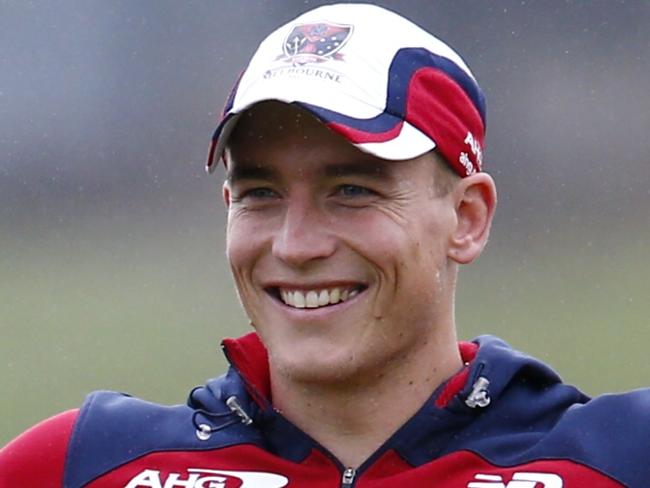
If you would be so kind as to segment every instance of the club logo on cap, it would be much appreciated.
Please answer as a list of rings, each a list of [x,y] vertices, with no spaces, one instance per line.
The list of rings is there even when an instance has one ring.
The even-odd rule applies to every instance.
[[[343,56],[339,52],[351,36],[354,26],[322,22],[311,24],[299,24],[295,26],[284,40],[283,53],[279,58],[291,62],[294,66],[329,61],[333,59],[342,60]]]

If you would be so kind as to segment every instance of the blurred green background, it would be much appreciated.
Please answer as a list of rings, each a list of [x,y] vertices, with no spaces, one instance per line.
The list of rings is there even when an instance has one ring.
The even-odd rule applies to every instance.
[[[33,423],[62,410],[79,406],[89,390],[116,389],[162,403],[182,403],[191,387],[223,372],[226,366],[219,350],[220,339],[249,330],[233,289],[224,256],[224,211],[220,196],[221,174],[209,178],[203,174],[203,159],[218,112],[243,63],[263,35],[317,1],[66,2],[0,2],[0,426],[0,446]],[[456,307],[459,336],[466,340],[484,332],[499,335],[515,346],[550,363],[566,379],[591,394],[648,386],[650,369],[647,352],[650,339],[650,138],[650,100],[646,93],[650,70],[650,3],[633,1],[537,2],[422,1],[379,2],[411,17],[458,48],[477,75],[489,99],[487,165],[500,187],[500,203],[490,245],[478,262],[462,269]]]
[[[218,218],[206,217],[201,226],[190,227],[180,218],[175,233],[164,225],[169,216],[88,222],[40,235],[30,247],[17,241],[2,249],[3,279],[0,289],[3,322],[0,346],[2,389],[0,444],[47,415],[80,405],[86,393],[95,389],[115,389],[163,403],[182,403],[191,387],[224,371],[226,365],[219,351],[220,338],[248,331],[227,273]],[[516,242],[517,236],[499,234],[499,224],[485,256],[462,271],[457,305],[459,333],[464,340],[483,333],[499,334],[514,346],[549,362],[566,379],[592,394],[647,386],[650,375],[648,352],[650,306],[648,292],[650,234],[646,226],[641,232],[618,235],[620,229],[586,234],[583,229],[555,228],[530,240],[523,250]],[[217,217],[223,211],[216,203],[212,211]]]

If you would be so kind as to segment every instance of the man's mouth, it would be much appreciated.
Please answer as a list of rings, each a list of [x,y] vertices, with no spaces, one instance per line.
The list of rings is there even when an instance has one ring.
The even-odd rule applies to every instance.
[[[307,308],[314,309],[334,305],[352,299],[365,289],[366,287],[362,285],[351,285],[347,286],[339,286],[326,288],[310,289],[294,289],[275,287],[269,290],[271,294],[282,302],[287,306],[300,309]]]

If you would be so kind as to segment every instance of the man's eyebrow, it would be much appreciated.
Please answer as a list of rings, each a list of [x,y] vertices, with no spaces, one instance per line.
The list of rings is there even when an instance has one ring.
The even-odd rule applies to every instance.
[[[273,178],[276,173],[273,169],[261,164],[250,163],[252,164],[234,164],[229,167],[225,178],[231,183],[235,183],[242,180],[267,180]]]
[[[327,165],[323,170],[324,175],[329,177],[348,176],[368,176],[374,179],[381,180],[388,180],[393,178],[393,173],[390,169],[388,164],[381,162],[346,162],[342,163],[335,163]]]

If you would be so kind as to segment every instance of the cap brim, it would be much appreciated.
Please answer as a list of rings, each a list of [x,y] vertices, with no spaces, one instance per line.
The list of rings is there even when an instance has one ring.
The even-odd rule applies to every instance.
[[[242,113],[249,109],[258,103],[272,100],[298,106],[311,114],[333,131],[341,135],[360,150],[383,159],[395,161],[413,159],[432,150],[436,147],[435,142],[415,127],[397,116],[393,117],[393,125],[389,131],[379,132],[366,132],[356,129],[352,129],[343,124],[335,117],[328,117],[329,110],[298,102],[270,98],[266,100],[258,100],[241,109],[237,112],[231,112],[224,117],[214,132],[209,151],[206,166],[207,173],[212,173],[215,169],[218,161],[223,155],[230,137]]]
[[[229,137],[234,129],[238,120],[240,117],[242,112],[238,113],[233,113],[224,117],[216,129],[211,141],[206,166],[206,171],[211,174],[216,168],[218,160],[223,156]]]

